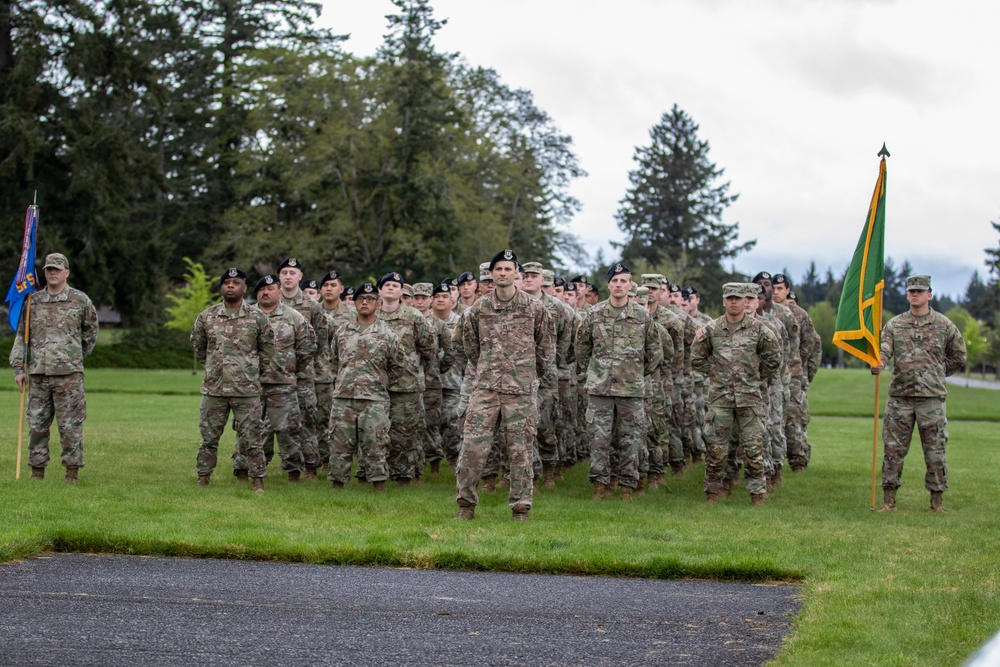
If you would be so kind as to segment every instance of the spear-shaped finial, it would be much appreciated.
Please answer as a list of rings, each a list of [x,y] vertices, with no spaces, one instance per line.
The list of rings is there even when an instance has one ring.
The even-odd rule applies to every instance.
[[[883,145],[881,149],[877,155],[879,157],[890,157],[890,155],[889,151],[888,151],[885,143],[883,143]]]

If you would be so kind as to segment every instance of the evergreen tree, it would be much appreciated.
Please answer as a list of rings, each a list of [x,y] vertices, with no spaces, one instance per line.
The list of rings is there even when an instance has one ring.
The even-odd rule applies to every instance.
[[[707,286],[718,286],[729,276],[722,263],[755,246],[755,240],[736,245],[739,223],[723,223],[723,213],[739,196],[729,194],[729,182],[717,184],[724,172],[708,159],[709,143],[697,137],[698,125],[675,104],[650,131],[651,144],[637,148],[635,154],[636,169],[629,173],[630,187],[616,214],[617,223],[628,239],[620,246],[623,259],[630,262],[641,258],[654,266],[668,259],[686,266],[681,275],[671,276],[671,280]]]

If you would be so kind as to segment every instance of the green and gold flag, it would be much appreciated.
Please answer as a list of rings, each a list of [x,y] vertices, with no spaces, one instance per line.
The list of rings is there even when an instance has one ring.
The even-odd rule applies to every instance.
[[[882,324],[882,297],[884,286],[884,255],[886,160],[882,157],[877,181],[865,224],[852,261],[845,278],[833,339],[834,344],[848,353],[874,366],[880,364],[880,339]]]

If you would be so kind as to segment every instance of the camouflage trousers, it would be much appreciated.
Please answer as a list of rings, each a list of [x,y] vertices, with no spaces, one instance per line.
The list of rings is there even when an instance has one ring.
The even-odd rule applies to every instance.
[[[443,393],[442,389],[427,388],[423,395],[423,402],[425,413],[425,437],[423,451],[423,459],[428,462],[436,462],[444,458],[444,450],[442,434],[443,404]],[[419,465],[418,470],[422,471],[424,465]]]
[[[576,429],[577,411],[576,384],[567,378],[566,380],[559,380],[558,393],[558,411],[556,425],[556,433],[558,444],[558,462],[566,466],[571,466],[576,460]]]
[[[762,494],[766,492],[765,467],[763,451],[765,436],[764,425],[767,415],[764,405],[739,408],[710,405],[707,409],[704,436],[707,450],[704,486],[705,492],[719,494],[722,490],[722,483],[731,441],[737,442],[743,449],[743,458],[747,491],[752,494]]]
[[[802,379],[802,391],[801,420],[801,425],[802,437],[811,453],[811,446],[808,442],[808,425],[811,420],[808,404],[808,392],[810,383],[804,373]]]
[[[590,395],[586,419],[591,441],[589,478],[592,483],[610,484],[613,479],[617,480],[620,486],[636,488],[639,478],[638,466],[640,449],[645,446],[646,431],[645,398],[611,397]]]
[[[329,462],[332,436],[330,425],[330,419],[333,401],[333,391],[336,383],[317,382],[313,385],[317,400],[316,413],[317,435],[317,453],[321,465]]]
[[[390,392],[389,417],[390,421],[388,454],[387,459],[389,475],[392,480],[407,480],[420,476],[418,468],[421,464],[424,433],[424,410],[420,392]]]
[[[785,421],[785,435],[787,443],[789,465],[804,467],[808,465],[811,455],[811,448],[806,440],[803,425],[803,414],[805,398],[800,377],[794,377],[785,387],[787,398],[786,410],[784,415]]]
[[[369,482],[384,481],[389,477],[387,460],[390,424],[388,402],[356,399],[335,398],[331,407],[331,446],[329,479],[346,484],[349,479],[353,456],[357,456],[359,470],[364,469],[364,479]]]
[[[786,426],[786,416],[784,412],[784,394],[785,390],[781,381],[775,377],[762,390],[767,390],[769,404],[767,428],[767,436],[765,453],[770,460],[768,474],[781,469],[787,453]]]
[[[441,431],[444,456],[453,466],[457,460],[461,446],[461,433],[460,420],[461,416],[459,412],[461,397],[459,391],[444,389],[442,393],[442,418]]]
[[[493,445],[495,433],[502,427],[504,434],[503,448],[506,452],[510,477],[508,501],[511,508],[519,504],[531,506],[533,473],[532,464],[532,447],[536,430],[537,409],[534,394],[504,394],[486,390],[476,389],[471,396],[463,436],[463,444],[456,473],[457,501],[475,506],[478,502],[477,485]]]
[[[231,411],[234,417],[233,425],[236,432],[236,453],[246,461],[249,476],[256,478],[266,476],[266,461],[261,445],[262,421],[262,409],[260,396],[244,397],[222,397],[203,395],[200,408],[200,425],[201,439],[197,456],[196,468],[199,476],[210,476],[217,464],[219,442]]]
[[[672,464],[684,462],[686,453],[681,436],[682,415],[684,404],[681,389],[677,383],[673,383],[670,388],[671,396],[667,421],[668,431],[668,462]]]
[[[682,390],[682,397],[683,405],[680,415],[680,420],[681,438],[684,450],[689,456],[696,453],[702,453],[698,446],[695,436],[695,416],[696,402],[693,378],[689,375],[685,375]]]
[[[646,445],[646,464],[640,466],[640,473],[661,474],[665,473],[665,457],[669,450],[668,414],[670,410],[669,401],[661,397],[646,399],[647,426]]]
[[[558,398],[558,388],[539,388],[537,392],[537,414],[536,445],[539,457],[544,465],[556,464],[559,460],[559,450],[556,425],[556,418],[559,407]]]
[[[262,408],[261,431],[261,447],[264,454],[266,463],[270,463],[274,454],[274,441],[277,439],[282,471],[296,470],[301,471],[303,466],[303,458],[297,431],[299,427],[299,405],[295,386],[284,384],[263,384],[261,398]],[[233,472],[248,471],[248,464],[244,456],[237,450],[233,456]]]
[[[918,430],[926,465],[925,488],[932,492],[942,492],[948,490],[948,479],[945,448],[948,438],[945,398],[911,398],[890,396],[885,409],[882,435],[884,444],[884,454],[882,468],[882,488],[895,489],[900,486],[904,460],[910,446],[915,424]]]
[[[699,380],[697,375],[696,377],[693,396],[694,398],[694,412],[693,435],[696,449],[704,454],[706,450],[703,435],[703,430],[705,414],[706,386],[704,380]]]
[[[60,376],[30,375],[26,415],[29,426],[29,466],[34,467],[46,467],[49,461],[50,426],[54,418],[57,423],[62,451],[61,460],[64,467],[71,468],[80,468],[84,466],[82,425],[86,417],[86,400],[84,390],[84,374],[80,372]]]
[[[588,403],[588,398],[583,381],[578,381],[576,388],[577,402],[575,426],[576,439],[575,458],[574,463],[589,455],[589,436],[585,420]]]
[[[297,431],[303,458],[303,466],[309,470],[316,470],[321,464],[319,452],[318,437],[319,424],[318,419],[317,399],[314,384],[311,380],[299,380],[297,387],[300,414],[299,427]]]

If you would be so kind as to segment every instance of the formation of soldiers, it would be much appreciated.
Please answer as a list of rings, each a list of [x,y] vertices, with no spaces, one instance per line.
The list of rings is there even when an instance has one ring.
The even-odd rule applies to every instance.
[[[191,341],[206,370],[201,409],[201,441],[197,459],[198,485],[208,486],[217,463],[219,438],[231,412],[237,436],[233,473],[261,492],[276,440],[281,469],[291,483],[325,474],[334,490],[345,487],[354,468],[356,479],[382,493],[390,480],[402,488],[441,471],[442,461],[456,469],[458,518],[473,519],[479,493],[507,489],[513,519],[527,519],[537,488],[555,489],[567,469],[587,458],[596,501],[616,495],[627,501],[706,460],[705,491],[709,504],[732,493],[741,469],[754,505],[781,482],[785,464],[800,472],[809,465],[807,390],[820,362],[820,342],[808,314],[795,304],[788,277],[760,272],[751,283],[727,284],[722,293],[726,314],[714,320],[700,311],[701,294],[696,287],[682,287],[657,274],[634,276],[621,262],[608,271],[609,298],[600,302],[597,286],[581,275],[564,280],[537,262],[520,262],[511,250],[503,250],[473,273],[408,285],[400,273],[387,273],[376,282],[348,288],[335,270],[308,281],[295,257],[282,261],[276,274],[262,277],[247,295],[246,273],[234,267],[220,277],[223,302],[205,310],[195,324]]]

